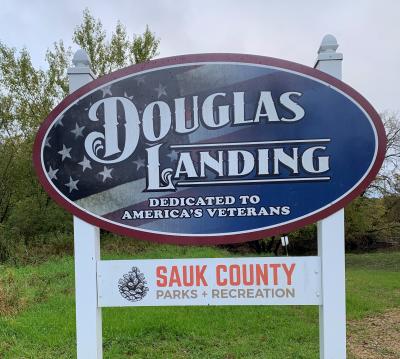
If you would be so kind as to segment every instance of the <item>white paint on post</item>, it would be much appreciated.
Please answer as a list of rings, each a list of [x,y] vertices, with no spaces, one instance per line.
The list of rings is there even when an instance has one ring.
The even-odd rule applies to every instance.
[[[345,286],[344,229],[344,211],[343,209],[318,223],[318,253],[321,259],[322,297],[322,304],[319,308],[320,353],[321,359],[342,359],[346,358],[346,319]]]
[[[90,68],[90,61],[87,54],[84,50],[80,49],[75,53],[72,61],[74,66],[68,69],[69,89],[70,93],[75,91],[84,85],[90,82],[96,78],[96,77],[93,73]]]
[[[100,260],[100,235],[99,228],[91,225],[74,216],[74,239],[76,310],[77,359],[102,359],[102,326],[101,309],[97,304],[97,261]],[[96,78],[90,69],[90,62],[85,50],[78,50],[75,54],[73,60],[74,67],[68,69],[69,85],[70,92],[74,91]]]
[[[344,224],[344,210],[342,209],[322,221],[318,222],[318,254],[321,258],[322,300],[322,304],[319,308],[320,354],[320,358],[325,359],[342,359],[346,358],[346,314],[345,291],[345,269]],[[336,52],[338,45],[335,37],[331,35],[326,35],[323,39],[319,49],[315,68],[339,79],[342,77],[342,63],[343,55]]]
[[[97,270],[96,272],[97,262],[100,258],[100,239],[99,228],[91,225],[74,216],[74,244],[75,266],[76,313],[77,355],[77,359],[89,358],[98,359],[102,358],[102,326],[101,309],[97,305]]]

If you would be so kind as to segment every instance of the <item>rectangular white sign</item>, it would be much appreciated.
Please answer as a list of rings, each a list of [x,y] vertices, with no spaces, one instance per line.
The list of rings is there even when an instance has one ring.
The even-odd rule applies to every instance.
[[[97,265],[98,291],[98,307],[133,306],[243,305],[322,305],[321,294],[320,258],[316,257],[278,257],[256,258],[217,258],[150,260],[121,260],[99,261]]]

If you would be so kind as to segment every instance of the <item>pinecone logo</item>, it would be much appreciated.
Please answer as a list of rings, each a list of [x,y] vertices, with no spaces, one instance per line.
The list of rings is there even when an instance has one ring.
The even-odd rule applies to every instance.
[[[145,297],[149,289],[146,285],[147,283],[144,276],[137,267],[132,267],[132,270],[123,276],[123,278],[119,279],[118,284],[119,291],[122,296],[126,299],[133,302],[141,300]]]

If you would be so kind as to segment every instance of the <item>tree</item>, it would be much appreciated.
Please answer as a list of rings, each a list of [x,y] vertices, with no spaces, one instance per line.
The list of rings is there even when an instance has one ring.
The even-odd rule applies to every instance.
[[[129,39],[125,27],[119,22],[118,22],[109,42],[100,20],[95,20],[87,8],[83,14],[83,23],[75,29],[73,39],[75,43],[85,50],[90,58],[92,70],[99,76],[131,64],[145,62],[158,55],[158,48],[160,40],[150,31],[147,25],[144,34],[133,36],[132,40]]]
[[[54,231],[57,227],[62,231],[65,220],[65,212],[57,207],[46,194],[37,180],[32,165],[32,148],[35,135],[40,124],[54,107],[68,94],[68,86],[67,69],[71,62],[72,52],[61,40],[54,43],[53,47],[47,51],[45,58],[48,65],[46,69],[34,68],[30,55],[26,49],[19,51],[0,42],[0,227],[3,234],[8,225],[27,238],[41,232]],[[83,12],[83,22],[74,31],[73,42],[88,52],[95,74],[102,75],[126,65],[149,60],[157,54],[159,41],[147,26],[142,35],[129,38],[124,26],[118,22],[109,40],[100,20],[95,20],[87,9]],[[2,247],[0,242],[0,253]]]
[[[354,199],[345,209],[345,217],[346,247],[350,249],[364,249],[373,248],[378,240],[381,238],[385,238],[390,227],[387,218],[385,217],[386,209],[382,198],[369,198],[365,196]]]
[[[380,115],[385,128],[387,140],[384,163],[376,178],[369,187],[366,193],[370,196],[377,196],[375,195],[383,196],[396,194],[396,183],[398,179],[400,168],[400,118],[398,113],[386,111]]]

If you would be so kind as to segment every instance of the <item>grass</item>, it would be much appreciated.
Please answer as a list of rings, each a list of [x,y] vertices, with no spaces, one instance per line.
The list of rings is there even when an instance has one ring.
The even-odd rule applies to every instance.
[[[347,298],[347,317],[350,319],[360,319],[367,316],[382,313],[386,310],[400,307],[400,252],[377,252],[379,253],[355,254],[348,254],[346,260],[346,276]]]
[[[247,358],[318,358],[318,308],[309,306],[272,307],[170,307],[148,308],[103,308],[103,334],[104,358],[219,358],[224,359]],[[75,358],[75,325],[73,257],[53,258],[39,265],[13,266],[0,266],[0,358],[8,359],[43,358]],[[400,307],[400,252],[388,253],[378,253],[347,256],[347,314],[349,319],[358,319]],[[226,257],[232,255],[227,251],[210,247],[183,247],[152,245],[141,242],[124,251],[115,250],[111,245],[103,247],[104,259],[196,257]]]

